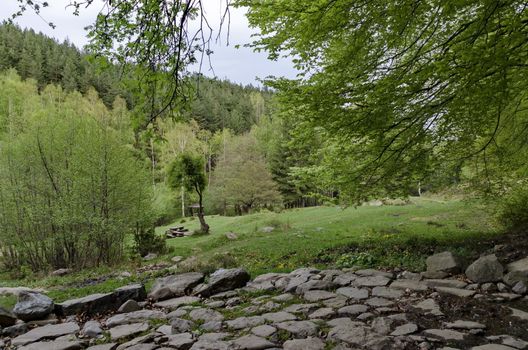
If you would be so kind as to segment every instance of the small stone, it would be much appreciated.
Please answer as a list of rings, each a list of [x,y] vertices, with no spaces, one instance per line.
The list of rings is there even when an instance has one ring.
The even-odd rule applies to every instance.
[[[311,336],[316,336],[317,334],[318,328],[316,324],[310,321],[287,321],[289,322],[284,322],[276,324],[276,327],[281,330],[285,331],[291,334],[294,338],[298,339],[302,339]]]
[[[496,344],[485,344],[487,345],[475,346],[477,347],[472,347],[471,350],[514,350],[516,349],[508,346]]]
[[[233,320],[230,320],[226,322],[227,327],[231,329],[238,330],[257,326],[262,324],[265,323],[265,318],[261,316],[250,316],[248,317],[240,317]]]
[[[253,335],[247,335],[233,340],[233,346],[235,349],[246,350],[260,350],[275,347],[275,344],[263,338]]]
[[[211,309],[200,308],[192,310],[189,314],[189,317],[194,320],[197,321],[221,321],[225,318],[224,317],[221,313]]]
[[[366,277],[359,277],[355,279],[352,283],[354,286],[363,287],[368,287],[387,286],[390,282],[392,280],[384,276],[368,276]]]
[[[407,280],[396,280],[389,286],[392,288],[414,291],[425,291],[429,288],[428,287],[426,283],[421,281]]]
[[[380,297],[376,297],[369,299],[364,303],[373,307],[386,307],[391,306],[395,303],[393,301],[389,300]]]
[[[431,338],[436,339],[440,339],[445,341],[449,341],[451,340],[456,341],[460,341],[464,340],[465,334],[463,333],[451,330],[439,329],[429,329],[424,331],[424,335]]]
[[[459,257],[448,251],[444,251],[430,256],[426,259],[427,271],[439,271],[449,273],[457,273],[461,272],[461,266],[462,268],[461,260]]]
[[[171,324],[172,334],[183,333],[190,332],[194,327],[194,323],[188,320],[177,318],[175,318],[171,320]]]
[[[93,321],[87,321],[83,327],[82,332],[83,333],[85,337],[92,338],[96,338],[101,337],[103,333],[100,323],[92,320]]]
[[[439,306],[435,301],[434,299],[426,299],[415,305],[414,306],[415,308],[423,310],[430,314],[437,316],[441,316],[444,315],[441,311]]]
[[[67,268],[60,268],[62,269],[58,269],[52,272],[51,273],[52,276],[59,276],[59,277],[67,275],[71,273],[72,271],[71,269]]]
[[[334,293],[322,290],[311,290],[306,292],[303,296],[304,299],[310,302],[313,302],[320,301],[336,297],[337,295]]]
[[[334,314],[335,316],[335,311],[331,308],[322,308],[315,311],[308,316],[308,318],[313,319],[326,319],[331,318]]]
[[[278,323],[288,321],[296,320],[297,318],[296,316],[292,314],[287,312],[282,311],[280,312],[263,314],[262,317],[266,320],[273,323]]]
[[[366,289],[361,289],[353,287],[343,287],[336,290],[336,293],[346,296],[346,297],[351,299],[360,300],[367,299],[369,296],[369,291]]]
[[[512,291],[515,293],[523,295],[526,294],[528,289],[526,285],[523,281],[519,281],[513,286]]]
[[[352,305],[343,307],[339,309],[338,310],[338,315],[341,317],[353,317],[363,313],[367,311],[368,309],[369,308],[365,305],[357,304],[356,305]]]
[[[138,303],[134,300],[131,299],[131,300],[126,301],[125,303],[121,305],[117,311],[119,313],[127,313],[137,311],[141,309],[141,308]]]
[[[447,294],[463,298],[465,298],[473,296],[476,292],[471,290],[457,288],[441,287],[437,287],[435,288],[439,293],[443,294]]]
[[[400,290],[388,287],[374,287],[372,291],[372,296],[379,297],[381,297],[389,299],[397,299],[401,298],[404,294],[404,292]]]

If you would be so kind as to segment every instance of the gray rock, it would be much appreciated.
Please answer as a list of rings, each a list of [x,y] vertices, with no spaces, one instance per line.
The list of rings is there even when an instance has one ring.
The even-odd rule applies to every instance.
[[[526,294],[528,289],[526,285],[523,281],[519,281],[512,287],[512,291],[515,293],[523,295]]]
[[[265,318],[261,316],[250,316],[248,317],[240,317],[226,322],[227,327],[232,329],[237,330],[253,327],[264,324],[265,322]]]
[[[228,333],[204,333],[206,334],[202,334],[199,338],[200,341],[204,340],[213,341],[219,341],[224,340],[232,335]]]
[[[120,305],[129,300],[134,300],[138,302],[145,300],[147,296],[146,290],[144,285],[140,283],[128,285],[118,288],[114,292],[115,296],[119,305]]]
[[[351,284],[354,280],[358,278],[359,277],[355,274],[351,272],[347,272],[339,275],[334,278],[333,282],[338,285],[342,286],[346,286],[351,285]]]
[[[155,301],[178,297],[186,295],[189,292],[196,286],[204,280],[204,275],[201,273],[195,272],[186,273],[177,275],[173,275],[157,279],[154,284],[148,296]]]
[[[106,320],[106,327],[114,327],[120,325],[135,323],[139,323],[144,322],[150,320],[163,320],[167,318],[167,316],[163,312],[155,310],[139,310],[134,312],[119,314],[113,316]]]
[[[343,295],[337,295],[336,297],[324,300],[322,302],[326,307],[337,308],[343,307],[344,306],[348,304],[349,299]]]
[[[285,331],[291,334],[293,338],[299,339],[303,339],[312,336],[317,336],[318,328],[316,324],[310,321],[286,321],[288,322],[283,322],[276,324],[276,327],[281,330]]]
[[[148,323],[134,323],[130,324],[121,325],[113,327],[109,331],[111,340],[114,341],[120,340],[147,331],[149,327]]]
[[[192,296],[181,296],[183,297],[174,298],[158,302],[153,305],[156,307],[162,308],[170,310],[174,310],[180,307],[180,306],[192,304],[200,302],[202,300],[198,297]]]
[[[335,287],[335,285],[333,282],[324,280],[310,280],[306,282],[301,284],[295,289],[295,293],[298,294],[303,294],[307,291],[312,290],[327,290],[331,289]]]
[[[296,316],[290,313],[282,311],[278,312],[272,313],[266,313],[262,315],[263,318],[268,321],[273,323],[277,323],[281,322],[290,321],[296,320],[298,318]]]
[[[465,298],[473,296],[476,292],[476,291],[464,289],[455,288],[443,287],[436,287],[435,290],[440,293],[443,294],[447,294],[463,298]]]
[[[107,343],[109,344],[104,344],[92,346],[87,348],[86,350],[115,350],[118,345],[117,343]]]
[[[444,323],[446,328],[455,329],[463,329],[467,330],[478,329],[484,329],[487,327],[486,326],[482,324],[477,322],[461,320],[459,320],[452,322],[448,323]]]
[[[311,290],[304,293],[303,298],[309,302],[315,302],[324,300],[336,297],[337,295],[334,293],[322,290]]]
[[[424,281],[428,287],[434,288],[435,287],[440,287],[457,288],[462,289],[466,287],[468,283],[459,280],[451,279],[426,279]]]
[[[223,325],[222,321],[210,321],[203,324],[202,324],[200,328],[205,331],[208,332],[218,332],[222,330],[223,326]]]
[[[255,290],[271,290],[276,289],[275,282],[282,278],[286,278],[287,274],[273,273],[268,273],[256,277],[253,281],[249,282],[246,287],[247,288]]]
[[[337,312],[340,317],[353,317],[366,312],[368,309],[368,307],[364,305],[358,304],[354,305],[351,305],[340,308]]]
[[[374,287],[372,290],[372,296],[377,297],[382,297],[388,299],[399,299],[404,295],[403,291],[398,289],[387,287]]]
[[[192,331],[192,330],[195,325],[194,323],[188,320],[177,318],[175,318],[171,320],[171,328],[172,332],[170,333],[175,334],[184,333]]]
[[[443,329],[428,329],[423,332],[425,336],[434,339],[440,339],[446,341],[461,341],[465,339],[466,334],[459,332],[451,330]]]
[[[352,285],[360,287],[368,287],[387,286],[390,282],[392,280],[384,276],[368,276],[366,277],[359,277],[352,281]]]
[[[444,315],[440,309],[439,305],[438,305],[434,299],[426,299],[414,305],[414,309],[415,308],[422,310],[427,312],[425,313],[431,314],[435,316],[440,316]]]
[[[512,312],[511,316],[517,318],[518,318],[524,321],[528,321],[528,312],[523,311],[518,309],[512,308],[511,307],[509,308]]]
[[[431,279],[440,279],[448,277],[451,274],[441,271],[423,271],[425,272],[421,272],[421,275],[424,277],[422,278]]]
[[[416,324],[412,323],[408,323],[397,327],[394,330],[391,334],[393,336],[401,336],[410,334],[414,333],[418,330],[418,326]]]
[[[493,341],[500,341],[502,345],[504,345],[512,347],[518,349],[524,349],[528,348],[528,342],[521,339],[515,338],[509,335],[501,335],[497,336],[490,336],[486,337],[488,340]]]
[[[369,297],[369,293],[368,289],[351,287],[343,287],[336,290],[336,293],[346,296],[348,298],[357,300],[361,300],[366,299]]]
[[[11,312],[1,307],[0,308],[0,327],[6,327],[13,326],[16,322],[16,316]]]
[[[269,325],[261,325],[251,329],[251,333],[252,333],[257,336],[265,338],[269,337],[276,333],[277,329],[276,328]]]
[[[308,314],[318,309],[320,305],[313,303],[309,303],[311,304],[293,304],[287,307],[283,310],[284,312],[293,313]]]
[[[271,226],[267,226],[262,228],[261,227],[261,232],[266,233],[270,233],[274,231],[275,229],[275,228]]]
[[[501,280],[503,276],[503,267],[498,261],[497,256],[493,255],[489,255],[481,257],[474,262],[467,268],[465,273],[468,278],[474,282],[479,283],[492,282],[496,282]]]
[[[148,261],[156,259],[158,256],[158,255],[154,253],[150,253],[146,255],[143,258],[143,260]]]
[[[250,279],[249,273],[243,269],[220,269],[211,274],[209,280],[207,284],[202,284],[195,288],[194,294],[199,295],[206,297],[218,293],[228,291],[238,288],[244,287]]]
[[[103,313],[112,310],[116,310],[120,305],[115,296],[114,293],[105,293],[103,294],[99,293],[80,298],[69,300],[59,304],[57,304],[55,310],[59,315],[66,316],[74,315],[84,313],[89,315],[93,315],[99,313]]]
[[[92,321],[87,321],[83,327],[82,332],[82,333],[85,337],[92,338],[97,338],[101,336],[102,336],[103,332],[101,328],[101,326],[99,322],[91,320]]]
[[[298,339],[290,340],[286,341],[283,345],[283,350],[324,350],[325,344],[321,339],[317,338],[309,338],[305,339]]]
[[[54,308],[54,301],[45,295],[39,293],[27,292],[21,292],[18,296],[18,301],[13,309],[13,313],[20,319],[26,322],[36,320],[40,320],[45,318],[53,312]]]
[[[514,286],[517,282],[521,281],[525,283],[526,284],[528,284],[528,271],[510,271],[503,277],[503,281],[508,285],[510,286]]]
[[[191,347],[195,342],[196,341],[191,333],[180,333],[182,334],[177,334],[171,335],[167,337],[167,341],[163,344],[166,346],[170,348],[182,350],[187,350],[191,348]]]
[[[390,279],[394,278],[394,274],[390,272],[383,271],[372,269],[361,269],[355,271],[355,274],[361,276],[382,276]]]
[[[230,342],[214,340],[208,340],[204,339],[206,340],[199,340],[198,342],[194,343],[190,349],[191,350],[228,350],[233,349],[229,346],[231,346]]]
[[[332,317],[335,315],[335,311],[331,308],[322,308],[315,311],[308,316],[309,319],[327,319]]]
[[[369,328],[363,325],[359,325],[352,323],[345,323],[334,327],[329,331],[328,335],[328,339],[334,341],[343,342],[348,344],[354,346],[369,348],[365,345],[369,342],[374,339],[379,339],[380,335],[375,333]]]
[[[376,318],[372,321],[371,326],[372,330],[377,333],[383,335],[388,335],[392,330],[392,326],[394,322],[394,320],[390,318],[386,317],[380,317]]]
[[[61,336],[76,333],[80,330],[78,325],[74,322],[71,322],[54,325],[49,325],[35,328],[13,339],[11,343],[14,346],[20,346],[46,339],[55,339]]]
[[[169,325],[160,325],[156,330],[156,332],[166,335],[170,335],[173,334],[172,329],[173,328]]]
[[[264,338],[259,337],[255,335],[247,335],[233,340],[232,344],[234,349],[245,350],[258,350],[267,349],[275,347],[275,344],[269,341]]]
[[[459,257],[448,251],[446,251],[430,256],[426,259],[427,271],[439,271],[449,273],[460,273],[462,270],[462,265],[461,260]]]
[[[62,269],[58,269],[52,272],[51,273],[52,276],[64,276],[69,274],[73,271],[71,269],[67,268],[60,268]]]
[[[128,300],[118,308],[117,312],[120,313],[127,313],[137,311],[139,311],[141,308],[138,303],[134,300]]]
[[[1,331],[1,335],[8,337],[15,337],[22,334],[26,333],[28,330],[28,325],[25,323],[17,323],[17,324],[3,328]]]
[[[24,346],[18,348],[18,350],[79,350],[84,348],[83,343],[79,341],[75,341],[57,340],[58,341],[44,342],[38,342],[34,343]]]
[[[189,314],[189,317],[194,320],[197,321],[222,321],[225,317],[220,313],[214,310],[210,309],[202,308],[192,310]]]
[[[528,272],[528,257],[521,259],[511,263],[507,265],[507,271],[511,272],[514,271]]]
[[[428,287],[426,283],[421,281],[409,280],[400,279],[395,281],[391,283],[390,288],[415,291],[425,291],[429,288]]]
[[[393,305],[394,303],[393,301],[379,297],[374,297],[365,301],[365,304],[369,305],[373,307],[388,307]]]
[[[485,344],[487,345],[475,346],[477,347],[472,347],[471,350],[514,350],[516,349],[508,346],[496,344]]]

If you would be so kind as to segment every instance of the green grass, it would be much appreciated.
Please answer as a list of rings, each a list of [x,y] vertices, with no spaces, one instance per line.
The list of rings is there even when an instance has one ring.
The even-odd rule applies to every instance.
[[[480,203],[474,201],[444,200],[429,198],[413,198],[409,205],[364,206],[356,208],[322,207],[288,210],[281,213],[264,212],[240,217],[210,216],[206,219],[211,228],[211,234],[171,239],[167,241],[172,253],[142,264],[150,264],[157,261],[169,261],[172,256],[197,257],[197,262],[181,269],[194,269],[210,272],[219,267],[245,267],[253,276],[268,272],[286,272],[303,266],[328,267],[400,267],[416,271],[423,270],[425,258],[436,251],[448,249],[463,255],[474,255],[500,231],[492,223],[491,216]],[[0,286],[24,286],[44,289],[57,302],[90,294],[109,292],[120,286],[136,282],[143,282],[149,288],[155,277],[172,273],[167,270],[138,274],[134,273],[140,262],[127,260],[120,266],[81,271],[62,277],[53,277],[28,273],[24,279],[13,280],[7,275],[0,275]],[[186,219],[185,223],[178,221],[172,225],[156,228],[157,233],[162,235],[169,226],[185,226],[190,229],[199,229],[198,220]],[[11,307],[14,303],[14,297],[0,298],[0,306]],[[120,279],[117,275],[123,271],[133,272],[132,277]],[[234,232],[239,237],[234,240],[227,239],[226,232]],[[268,226],[276,227],[271,233],[262,233],[262,228]]]
[[[422,269],[425,256],[440,248],[448,248],[456,250],[463,255],[469,254],[475,248],[475,242],[495,235],[498,231],[488,220],[489,215],[483,206],[476,202],[456,200],[445,201],[432,199],[414,198],[411,204],[402,206],[364,206],[356,208],[322,207],[288,210],[278,214],[269,212],[237,217],[210,216],[206,218],[211,228],[211,234],[172,239],[167,242],[173,250],[173,255],[195,256],[213,266],[244,266],[254,275],[272,271],[288,271],[305,265],[346,267],[352,265],[387,267],[402,267],[417,270]],[[190,220],[182,225],[192,229],[198,229],[197,220]],[[265,233],[260,230],[267,225],[277,227],[272,233]],[[228,232],[237,233],[238,239],[230,240],[224,235]],[[157,228],[160,235],[170,226]],[[181,225],[178,220],[174,225]]]

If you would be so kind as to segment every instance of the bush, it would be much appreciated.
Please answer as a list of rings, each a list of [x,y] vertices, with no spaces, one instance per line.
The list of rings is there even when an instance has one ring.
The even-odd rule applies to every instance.
[[[142,257],[150,253],[165,253],[167,249],[165,238],[156,234],[153,228],[144,229],[139,226],[134,234],[134,253]]]
[[[519,187],[515,190],[510,192],[509,196],[506,196],[499,208],[498,215],[498,219],[505,228],[510,231],[519,231],[528,229],[528,186]]]

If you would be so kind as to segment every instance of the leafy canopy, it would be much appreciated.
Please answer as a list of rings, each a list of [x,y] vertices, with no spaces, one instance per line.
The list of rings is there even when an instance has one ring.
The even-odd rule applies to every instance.
[[[346,0],[282,1],[266,0],[258,1],[240,0],[236,4],[249,7],[248,17],[251,25],[261,31],[252,45],[256,50],[267,50],[272,59],[282,55],[291,55],[300,74],[296,80],[277,80],[272,83],[282,94],[283,113],[291,116],[301,136],[309,130],[315,130],[327,140],[330,148],[327,172],[358,198],[377,188],[384,188],[389,191],[397,190],[406,181],[426,176],[429,168],[423,164],[437,164],[469,159],[493,147],[501,147],[498,136],[508,124],[526,125],[526,96],[528,89],[528,3],[518,0],[464,0],[403,1],[381,0],[362,2]],[[526,138],[526,126],[515,129],[515,138]]]

